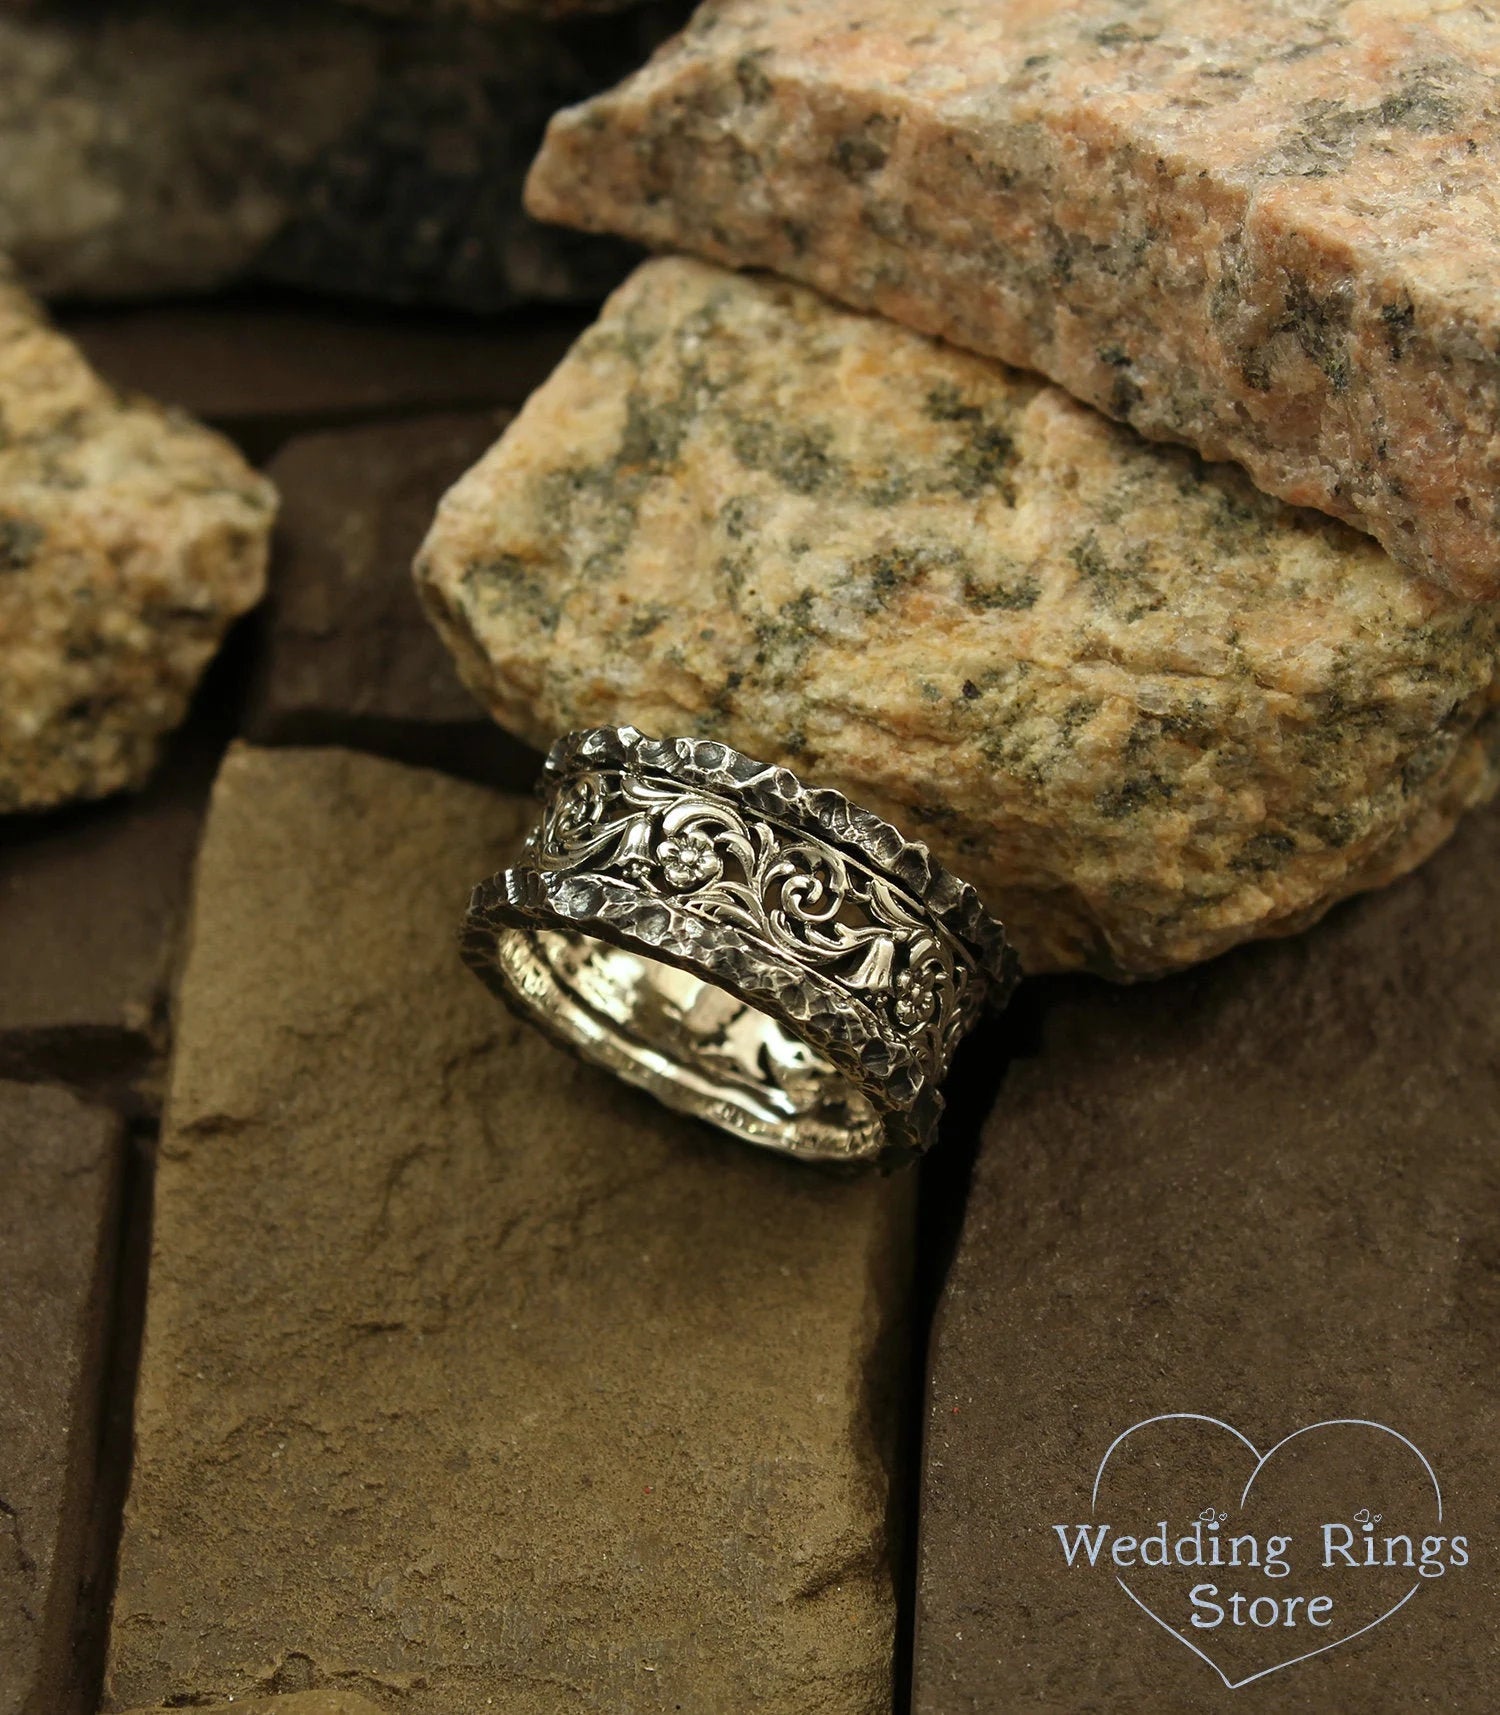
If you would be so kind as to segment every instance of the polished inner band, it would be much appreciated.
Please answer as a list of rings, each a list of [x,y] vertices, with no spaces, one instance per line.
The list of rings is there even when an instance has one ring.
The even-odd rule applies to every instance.
[[[884,1145],[884,1127],[874,1107],[827,1058],[808,1046],[767,1013],[704,978],[570,930],[512,929],[497,936],[496,958],[501,973],[549,1026],[591,1049],[592,1057],[625,1079],[743,1139],[811,1159],[841,1161],[878,1156]]]
[[[544,778],[545,809],[516,864],[476,887],[464,925],[463,957],[487,984],[557,1041],[677,1107],[740,1137],[811,1161],[897,1163],[929,1146],[943,1105],[939,1088],[955,1046],[989,1000],[1003,999],[1017,974],[1013,954],[974,891],[938,866],[927,849],[829,789],[807,789],[790,773],[704,739],[651,740],[629,727],[569,735],[554,746]]]

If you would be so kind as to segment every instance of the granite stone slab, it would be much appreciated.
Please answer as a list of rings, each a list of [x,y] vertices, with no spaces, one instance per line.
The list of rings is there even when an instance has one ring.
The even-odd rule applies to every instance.
[[[112,390],[48,321],[0,262],[0,696],[0,812],[33,811],[143,785],[230,624],[261,596],[275,495],[226,441],[179,414]]]
[[[1498,607],[1468,603],[1402,571],[1365,535],[1259,494],[1239,472],[1147,443],[1047,384],[793,286],[678,258],[639,269],[484,460],[445,498],[417,567],[426,602],[466,678],[502,723],[541,747],[569,727],[628,721],[651,733],[715,737],[866,802],[989,894],[1031,971],[1088,965],[1115,975],[1147,975],[1305,924],[1343,894],[1383,883],[1424,857],[1495,783]]]
[[[89,1539],[105,1333],[112,1297],[115,1218],[123,1153],[120,1121],[60,1090],[0,1082],[0,1483],[0,1715],[84,1715],[74,1650],[80,1580],[89,1562]]]
[[[889,1467],[910,1234],[911,1179],[834,1180],[727,1141],[562,1056],[496,1004],[458,961],[455,927],[470,884],[504,857],[532,805],[440,776],[348,752],[236,749],[220,774],[200,867],[160,1168],[133,1481],[120,1553],[105,1708],[207,1704],[277,1692],[345,1690],[401,1715],[646,1709],[885,1712],[890,1706],[894,1617]]]
[[[427,621],[413,585],[410,566],[444,490],[487,449],[505,422],[505,415],[486,412],[429,416],[303,437],[288,444],[267,469],[283,501],[273,549],[271,584],[243,732],[259,743],[342,744],[512,787],[529,786],[541,759],[502,730],[458,679],[451,657]]]
[[[1208,459],[1237,459],[1264,491],[1330,512],[1374,534],[1398,560],[1473,598],[1500,596],[1500,197],[1499,22],[1486,8],[1427,0],[1252,6],[1237,0],[1090,0],[1064,7],[995,0],[728,0],[702,7],[679,40],[621,88],[555,117],[527,186],[535,215],[743,266],[767,267],[961,344],[1038,370],[1149,436],[1192,444]]]
[[[1500,811],[1478,813],[1428,866],[1384,893],[1343,907],[1298,941],[1239,951],[1197,972],[1126,992],[1060,982],[1041,1005],[1039,1030],[1008,1071],[979,1153],[964,1224],[933,1333],[926,1421],[914,1709],[918,1715],[1104,1710],[1120,1715],[1450,1711],[1478,1715],[1493,1707],[1500,1673],[1496,1428],[1500,1423],[1500,1002],[1493,976],[1500,949]],[[1233,1690],[1115,1586],[1115,1567],[1066,1567],[1054,1525],[1091,1519],[1090,1484],[1114,1437],[1158,1413],[1202,1412],[1232,1426],[1263,1451],[1302,1426],[1347,1417],[1389,1425],[1421,1448],[1441,1485],[1442,1521],[1426,1528],[1468,1537],[1470,1560],[1433,1576],[1397,1571],[1388,1602],[1419,1584],[1407,1607],[1361,1637]],[[1246,1473],[1243,1448],[1191,1424],[1141,1452],[1188,1474],[1191,1515],[1214,1498],[1232,1517]],[[1325,1639],[1279,1621],[1277,1635],[1183,1620],[1177,1630],[1248,1675]],[[1364,1443],[1347,1432],[1306,1468],[1324,1505]],[[1294,1575],[1259,1591],[1319,1589],[1318,1521],[1289,1554]],[[1226,1602],[1241,1574],[1205,1572]],[[1329,1516],[1358,1532],[1356,1497]],[[1409,1455],[1398,1448],[1429,1509],[1434,1498]]]
[[[631,252],[619,242],[559,232],[528,219],[520,205],[522,179],[550,113],[638,65],[655,38],[628,20],[598,20],[601,37],[585,54],[541,20],[514,16],[485,23],[384,19],[336,5],[235,0],[209,6],[166,0],[132,0],[107,7],[56,6],[0,18],[0,145],[7,165],[0,243],[31,287],[46,299],[124,299],[206,291],[249,278],[384,302],[430,303],[488,312],[525,300],[594,300],[625,272]]]

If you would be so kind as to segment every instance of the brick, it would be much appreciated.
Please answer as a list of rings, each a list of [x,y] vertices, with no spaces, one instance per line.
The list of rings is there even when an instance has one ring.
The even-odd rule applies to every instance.
[[[728,1142],[564,1057],[498,1006],[456,959],[454,927],[468,885],[495,864],[531,812],[525,802],[390,762],[333,751],[240,749],[224,764],[206,835],[161,1158],[133,1481],[120,1557],[105,1707],[340,1689],[406,1715],[501,1707],[522,1715],[572,1707],[878,1711],[890,1706],[894,1616],[889,1472],[910,1230],[910,1179],[837,1181]]]
[[[1108,1709],[1121,1715],[1171,1715],[1244,1708],[1296,1715],[1336,1709],[1399,1715],[1419,1706],[1482,1715],[1500,1682],[1497,1567],[1487,1548],[1500,1528],[1493,1461],[1500,1353],[1496,1260],[1500,1255],[1500,1003],[1492,976],[1500,949],[1500,880],[1493,861],[1500,812],[1482,812],[1423,872],[1335,914],[1300,940],[1240,951],[1188,975],[1126,992],[1062,983],[1037,1002],[1035,1038],[1011,1064],[980,1148],[969,1205],[933,1332],[925,1444],[914,1707],[917,1712]],[[1066,1568],[1053,1525],[1090,1518],[1090,1483],[1114,1437],[1157,1413],[1208,1413],[1265,1449],[1300,1427],[1342,1417],[1384,1423],[1417,1443],[1441,1482],[1443,1519],[1427,1528],[1469,1537],[1472,1561],[1432,1578],[1399,1573],[1390,1601],[1421,1585],[1403,1610],[1363,1636],[1233,1691],[1126,1598],[1108,1565]],[[1197,1428],[1164,1460],[1190,1476],[1191,1517],[1217,1496],[1233,1518],[1246,1471],[1221,1468]],[[1351,1520],[1361,1500],[1338,1489],[1371,1455],[1358,1437],[1324,1443],[1337,1457],[1306,1468],[1320,1519]],[[1287,1489],[1294,1574],[1259,1590],[1318,1591],[1320,1520]],[[1191,1629],[1179,1594],[1173,1617],[1196,1644],[1250,1673],[1278,1660],[1267,1634]],[[1342,1584],[1329,1624],[1365,1595]],[[1227,1598],[1234,1575],[1205,1573]]]
[[[123,1159],[121,1122],[59,1090],[0,1082],[0,1415],[0,1715],[81,1715],[82,1686],[74,1646],[81,1580],[91,1563],[91,1522],[106,1332],[112,1303],[116,1213]]]
[[[410,565],[443,492],[490,444],[506,419],[491,412],[430,416],[302,437],[289,444],[268,467],[284,503],[273,547],[271,586],[255,679],[243,731],[259,743],[341,744],[503,785],[528,786],[541,759],[498,727],[459,679],[452,660],[421,609]]]

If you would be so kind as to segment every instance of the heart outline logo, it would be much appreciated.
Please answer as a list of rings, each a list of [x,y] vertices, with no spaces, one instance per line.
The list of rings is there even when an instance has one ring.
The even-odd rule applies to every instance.
[[[1281,1449],[1300,1436],[1320,1429],[1349,1426],[1375,1429],[1393,1437],[1416,1456],[1434,1487],[1438,1523],[1443,1522],[1442,1492],[1436,1473],[1424,1453],[1406,1436],[1384,1424],[1364,1419],[1332,1419],[1302,1426],[1281,1439],[1264,1454],[1243,1433],[1230,1424],[1206,1414],[1181,1412],[1160,1414],[1138,1422],[1117,1436],[1100,1460],[1091,1496],[1091,1514],[1096,1515],[1099,1489],[1111,1457],[1131,1435],[1156,1423],[1179,1421],[1203,1422],[1227,1431],[1247,1448],[1257,1461],[1237,1503],[1242,1510],[1256,1479],[1269,1460]],[[1379,1626],[1406,1605],[1421,1587],[1421,1578],[1390,1608],[1354,1632],[1238,1680],[1231,1680],[1204,1650],[1158,1615],[1118,1574],[1115,1582],[1149,1618],[1213,1669],[1228,1690],[1234,1690],[1354,1640]]]

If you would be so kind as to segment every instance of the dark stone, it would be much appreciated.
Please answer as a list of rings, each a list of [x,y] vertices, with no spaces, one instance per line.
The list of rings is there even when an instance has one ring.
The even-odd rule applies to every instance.
[[[395,29],[383,44],[374,98],[355,123],[305,169],[289,218],[254,265],[256,275],[281,283],[402,303],[433,303],[490,313],[527,300],[595,302],[622,280],[642,253],[632,244],[543,225],[521,208],[521,185],[553,111],[593,93],[598,86],[556,34],[524,27],[511,17],[501,28]],[[622,49],[609,74],[616,77],[643,58],[633,35],[617,28]]]
[[[1301,939],[1248,948],[1162,984],[1114,992],[1072,978],[1042,990],[1035,1038],[1012,1064],[979,1151],[966,1215],[934,1329],[926,1426],[914,1698],[917,1713],[1104,1710],[1120,1715],[1218,1710],[1406,1712],[1419,1707],[1474,1713],[1492,1708],[1500,1680],[1495,1433],[1500,1392],[1500,942],[1500,808],[1477,815],[1429,865],[1386,891],[1341,908]],[[1166,1413],[1202,1413],[1235,1427],[1263,1451],[1302,1426],[1351,1417],[1389,1425],[1420,1446],[1442,1483],[1442,1531],[1468,1536],[1472,1564],[1423,1579],[1404,1610],[1359,1638],[1234,1691],[1129,1600],[1110,1565],[1067,1567],[1053,1525],[1088,1520],[1094,1474],[1116,1435]],[[1240,1451],[1222,1431],[1179,1423],[1129,1444],[1161,1460],[1111,1465],[1112,1478],[1189,1505],[1237,1506],[1245,1472],[1225,1486]],[[1314,1518],[1349,1519],[1358,1481],[1375,1485],[1364,1442],[1393,1445],[1376,1431],[1319,1431],[1332,1458],[1309,1454],[1287,1593],[1316,1591],[1321,1564]],[[1178,1601],[1178,1626],[1243,1676],[1279,1659],[1266,1635],[1230,1637],[1230,1625],[1193,1632]]]
[[[134,1116],[158,1107],[161,1066],[167,1046],[170,981],[187,906],[189,881],[213,759],[213,739],[201,727],[180,737],[155,780],[142,793],[38,817],[0,818],[0,1079],[61,1082]]]
[[[108,6],[59,4],[20,13],[0,5],[0,134],[6,147],[8,197],[0,208],[0,245],[29,287],[48,301],[112,301],[203,292],[254,280],[389,304],[430,304],[487,314],[523,303],[595,303],[641,255],[633,244],[553,229],[523,212],[521,184],[552,112],[581,100],[641,63],[682,18],[682,4],[637,6],[626,16],[555,23],[509,11],[482,24],[465,18],[385,19],[310,0],[116,0]]]
[[[0,1083],[0,1466],[0,1715],[74,1715],[83,1708],[73,1640],[81,1580],[90,1562],[92,1501],[106,1326],[111,1305],[115,1215],[123,1156],[121,1122],[57,1089]]]
[[[420,412],[517,408],[555,366],[589,318],[571,310],[532,310],[489,321],[354,308],[327,310],[310,303],[272,300],[70,309],[59,322],[103,376],[127,392],[144,392],[212,422],[257,456],[268,456],[292,434],[345,426],[365,418]]]
[[[264,617],[262,652],[247,719],[247,733],[261,743],[342,744],[500,785],[528,786],[541,759],[494,723],[460,682],[451,657],[420,608],[410,566],[443,492],[490,447],[505,418],[489,413],[424,418],[310,436],[289,443],[269,469],[284,501],[273,554],[272,589]]]

